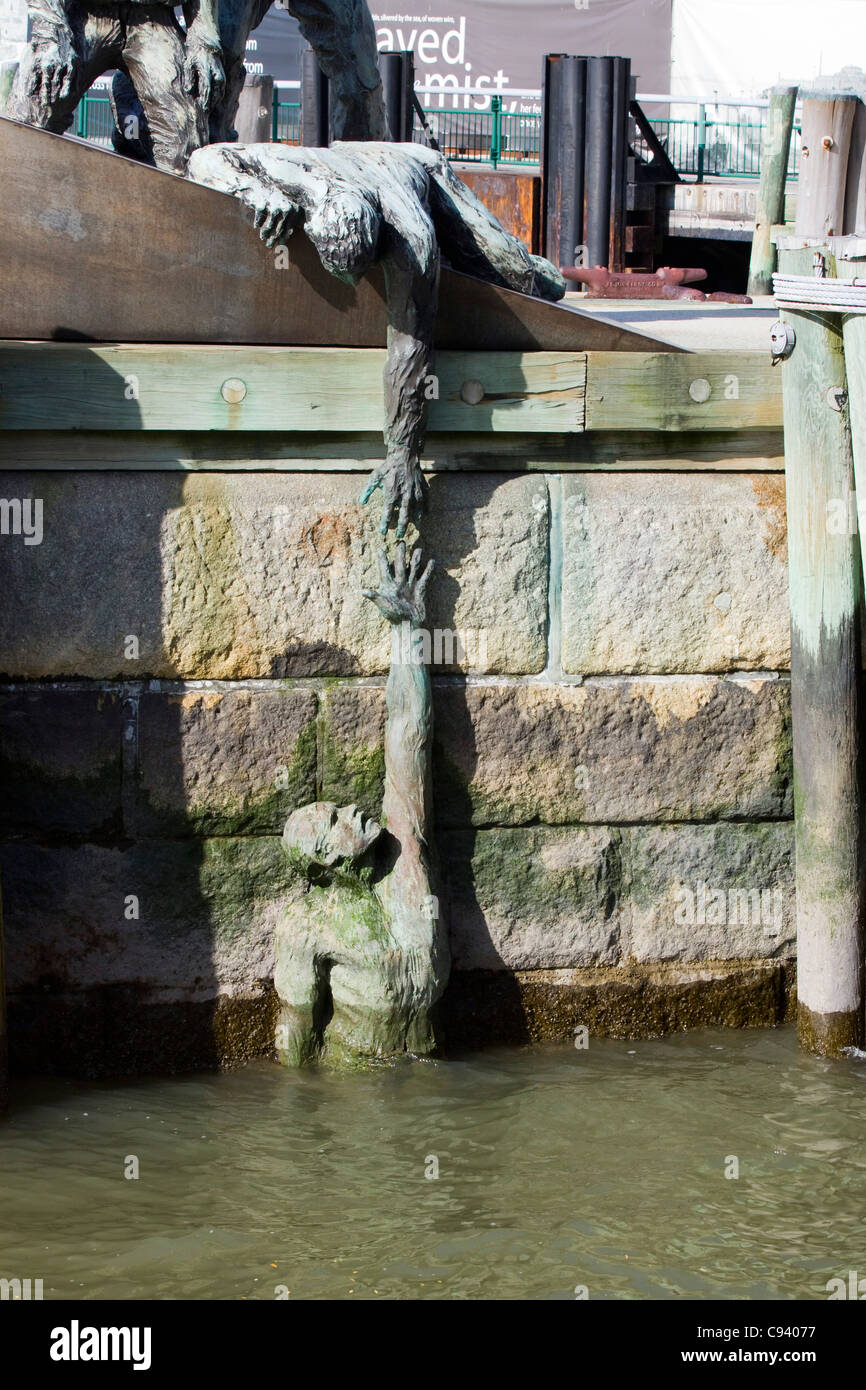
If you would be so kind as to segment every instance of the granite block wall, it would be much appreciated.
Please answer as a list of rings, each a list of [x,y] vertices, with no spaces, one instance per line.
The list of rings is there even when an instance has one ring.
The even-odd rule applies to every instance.
[[[706,1023],[773,1025],[789,1006],[794,941],[788,612],[783,478],[768,473],[444,473],[432,475],[425,545],[438,561],[430,601],[435,713],[435,816],[454,966],[442,1014],[446,1047],[573,1036],[579,1026],[629,1037]],[[389,632],[360,590],[376,581],[378,509],[359,507],[360,474],[38,471],[0,474],[0,496],[41,501],[41,541],[6,533],[0,553],[5,599],[0,616],[0,832],[11,1062],[18,1071],[143,1071],[237,1062],[268,1050],[273,1026],[273,934],[286,884],[279,833],[289,811],[317,797],[379,810]]]

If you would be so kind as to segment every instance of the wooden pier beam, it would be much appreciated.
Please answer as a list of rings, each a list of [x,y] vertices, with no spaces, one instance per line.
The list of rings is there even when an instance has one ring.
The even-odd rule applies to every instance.
[[[772,275],[776,265],[776,251],[771,239],[772,226],[784,223],[785,192],[791,135],[798,87],[794,86],[779,86],[771,89],[768,119],[762,146],[760,179],[750,260],[748,291],[749,296],[772,294]]]
[[[782,368],[792,645],[791,661],[794,776],[798,966],[798,1026],[801,1046],[822,1056],[839,1056],[845,1047],[863,1044],[863,844],[860,760],[860,549],[856,529],[844,523],[853,487],[851,436],[845,399],[846,382],[840,316],[786,311],[784,318],[795,329],[796,345]],[[804,274],[811,252],[785,253],[786,270]]]

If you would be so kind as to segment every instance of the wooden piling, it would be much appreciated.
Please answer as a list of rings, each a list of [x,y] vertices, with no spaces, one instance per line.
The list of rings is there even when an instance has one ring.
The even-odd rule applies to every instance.
[[[859,98],[855,106],[847,170],[843,235],[866,235],[866,104]]]
[[[845,517],[854,482],[841,325],[838,315],[786,311],[784,316],[796,333],[795,349],[782,366],[792,650],[791,662],[794,780],[798,963],[798,1029],[802,1047],[822,1056],[838,1056],[844,1048],[863,1044],[863,844],[859,730],[861,590],[859,537],[839,517]],[[812,251],[783,253],[785,271],[803,274],[811,269]]]
[[[801,148],[795,235],[805,237],[821,238],[843,235],[848,164],[855,116],[859,99],[854,94],[828,97],[809,97],[803,100]]]
[[[761,170],[749,269],[748,292],[750,296],[772,294],[772,275],[776,265],[776,253],[771,238],[772,227],[784,222],[785,192],[790,145],[797,91],[797,86],[781,86],[771,89],[767,125],[764,134],[761,156]]]
[[[866,313],[851,313],[841,317],[847,385],[847,405],[850,425],[859,537],[866,535]],[[838,263],[839,279],[852,279],[866,276],[866,263],[861,259]],[[863,549],[861,540],[861,561],[863,558]]]
[[[271,141],[273,136],[274,78],[268,75],[248,74],[240,94],[237,113],[234,122],[239,143],[265,143]]]

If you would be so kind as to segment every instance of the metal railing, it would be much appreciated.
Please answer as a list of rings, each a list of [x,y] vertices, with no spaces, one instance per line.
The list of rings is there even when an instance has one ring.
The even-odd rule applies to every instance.
[[[539,166],[542,132],[540,114],[506,111],[501,95],[486,94],[490,109],[480,110],[423,106],[424,118],[443,152],[453,161],[501,166]],[[706,104],[699,104],[696,119],[649,118],[652,125],[679,174],[700,181],[706,177],[754,178],[759,175],[764,116],[747,120],[736,119],[706,118]],[[112,119],[105,89],[90,91],[78,106],[71,130],[81,137],[110,148]],[[274,89],[272,139],[294,145],[300,144],[300,102],[281,100],[285,89]],[[800,152],[800,126],[795,121],[787,176],[797,178]],[[413,138],[421,144],[425,141],[424,127],[416,111]],[[647,151],[643,140],[638,132],[635,147],[638,154]],[[448,90],[447,97],[456,101],[459,94]]]
[[[540,165],[541,139],[541,115],[504,111],[502,96],[491,96],[489,111],[442,110],[423,108],[426,121],[443,153],[450,159],[463,162],[516,165]],[[424,144],[425,136],[421,121],[416,111],[413,139]]]
[[[295,145],[300,145],[301,111],[300,102],[284,102],[279,99],[279,90],[274,91],[272,137],[274,141]]]
[[[540,164],[541,115],[505,112],[501,96],[492,96],[489,111],[442,110],[422,107],[427,125],[443,152],[451,159],[464,162],[517,165]],[[298,104],[280,100],[277,92],[274,105],[274,139],[291,144],[300,144],[300,108]],[[412,138],[419,143],[425,143],[424,125],[416,111]]]
[[[681,176],[693,176],[699,183],[706,177],[757,178],[760,174],[761,149],[764,127],[762,120],[741,120],[707,119],[705,105],[700,105],[696,119],[650,118],[650,122],[673,165]],[[800,124],[795,122],[792,134],[787,173],[789,178],[798,177],[801,139]],[[642,154],[649,153],[646,144],[638,131],[635,151]]]
[[[113,124],[108,95],[104,89],[98,89],[87,92],[76,109],[70,132],[93,143],[111,148],[111,133]]]

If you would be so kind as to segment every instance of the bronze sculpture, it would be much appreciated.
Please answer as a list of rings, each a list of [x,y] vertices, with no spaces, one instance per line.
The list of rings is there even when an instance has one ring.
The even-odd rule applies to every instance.
[[[183,7],[187,30],[183,31],[168,0],[151,3],[108,3],[104,0],[30,0],[31,39],[10,94],[6,115],[60,134],[67,132],[78,104],[97,77],[115,68],[127,74],[140,104],[123,133],[147,161],[182,175],[190,152],[208,139],[207,111],[221,96],[225,80],[214,0],[190,0]]]
[[[185,29],[180,26],[169,0],[30,0],[31,40],[10,94],[6,115],[61,134],[69,130],[76,107],[96,78],[117,68],[111,91],[114,147],[120,152],[175,173],[184,173],[190,152],[206,143],[234,138],[233,123],[245,78],[244,57],[247,39],[267,13],[271,0],[189,0],[183,7]],[[366,0],[286,0],[286,7],[298,21],[331,83],[333,128],[338,139],[387,139],[388,132],[377,62],[375,31]]]
[[[191,179],[239,197],[252,211],[262,239],[271,247],[286,243],[298,227],[315,246],[326,269],[353,284],[379,261],[385,273],[389,323],[388,354],[384,375],[386,460],[375,472],[362,500],[381,487],[384,496],[382,532],[396,519],[398,538],[405,533],[412,508],[423,500],[423,481],[419,463],[429,399],[424,385],[431,377],[441,248],[452,266],[498,285],[556,300],[565,292],[565,281],[552,264],[528,252],[521,242],[509,234],[456,176],[444,156],[423,146],[373,142],[338,142],[326,149],[306,149],[274,144],[251,145],[219,144],[196,150],[189,162]]]
[[[277,929],[275,985],[281,1010],[276,1044],[281,1060],[295,1065],[320,1055],[365,1058],[432,1052],[436,1047],[435,1009],[449,975],[448,933],[437,890],[431,818],[432,691],[424,650],[425,592],[434,563],[422,570],[418,549],[408,562],[402,536],[423,501],[422,451],[433,372],[433,338],[442,255],[456,269],[510,289],[558,300],[566,284],[554,265],[531,254],[495,220],[436,150],[389,142],[376,60],[375,33],[365,0],[286,0],[332,82],[334,126],[340,138],[328,149],[206,142],[216,133],[229,136],[242,84],[245,38],[267,10],[266,0],[222,0],[218,23],[212,0],[189,0],[185,35],[167,2],[108,4],[101,0],[31,0],[35,18],[32,43],[13,90],[10,114],[61,133],[68,128],[76,104],[94,77],[113,65],[120,69],[113,88],[117,148],[244,201],[265,244],[279,251],[298,230],[312,242],[326,270],[352,284],[381,263],[389,314],[384,379],[386,460],[374,471],[361,500],[383,491],[382,534],[394,523],[398,542],[393,568],[381,552],[379,588],[364,591],[403,639],[394,643],[386,688],[385,783],[380,826],[354,809],[319,801],[290,815],[283,832],[293,877],[285,919]]]
[[[325,1053],[331,1060],[386,1058],[404,1053],[429,1054],[436,1046],[435,1009],[447,981],[449,964],[447,932],[436,889],[435,863],[431,845],[431,773],[432,705],[429,671],[423,662],[413,660],[413,634],[424,628],[426,587],[433,568],[431,561],[422,572],[420,551],[416,549],[407,565],[405,545],[398,544],[393,568],[381,552],[379,589],[363,591],[407,641],[394,641],[386,690],[385,777],[381,824],[364,818],[355,808],[317,802],[294,813],[287,821],[283,838],[296,876],[285,916],[276,931],[275,987],[280,1005],[276,1041],[277,1056],[287,1065],[299,1065]]]
[[[331,92],[331,117],[335,139],[355,140],[389,138],[378,68],[375,30],[366,0],[284,0],[283,7],[298,21],[302,34],[314,50],[320,65],[329,80]],[[262,21],[270,7],[270,0],[219,0],[219,31],[226,77],[224,91],[213,101],[210,111],[210,141],[215,142],[234,139],[233,123],[245,77],[244,56],[248,36]]]

